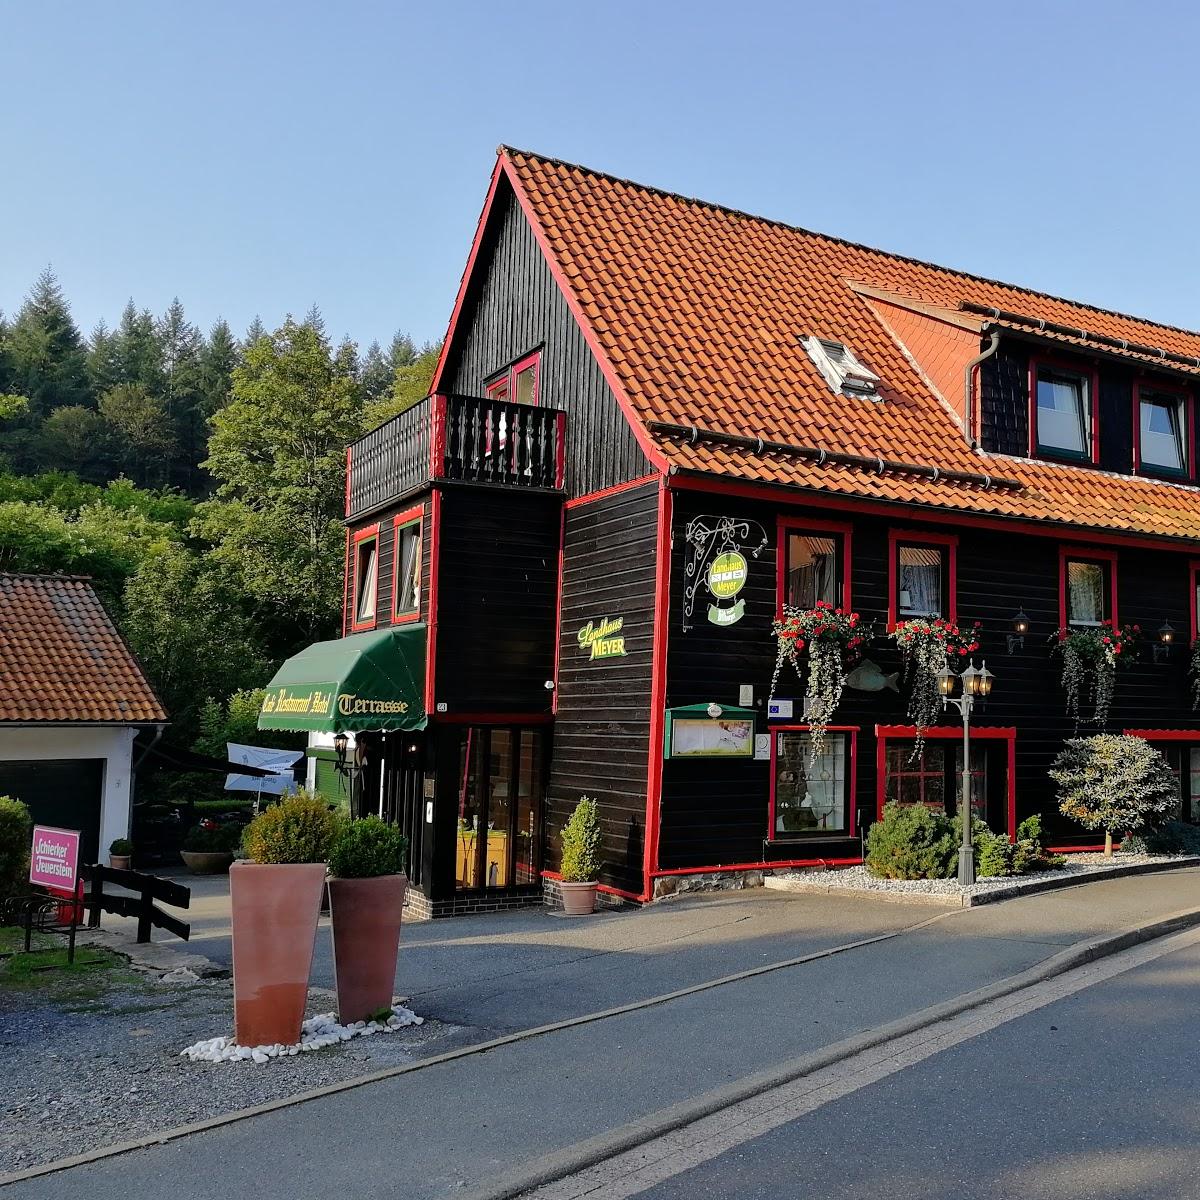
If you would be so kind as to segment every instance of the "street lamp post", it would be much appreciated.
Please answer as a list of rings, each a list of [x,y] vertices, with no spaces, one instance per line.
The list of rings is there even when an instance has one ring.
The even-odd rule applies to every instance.
[[[963,725],[963,760],[961,794],[959,810],[962,820],[962,842],[959,849],[958,878],[960,885],[969,886],[976,882],[973,839],[973,816],[971,802],[970,745],[970,718],[976,700],[985,701],[990,694],[994,677],[987,669],[985,660],[980,668],[974,668],[973,659],[958,677],[946,667],[938,675],[938,689],[943,701],[943,709],[950,705],[957,707],[961,713]],[[955,679],[960,677],[962,684],[962,695],[956,699],[953,695]]]

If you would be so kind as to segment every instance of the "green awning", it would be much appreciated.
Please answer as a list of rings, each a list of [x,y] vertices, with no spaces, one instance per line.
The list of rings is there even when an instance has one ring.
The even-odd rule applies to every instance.
[[[427,720],[423,702],[425,673],[426,625],[413,623],[316,643],[286,661],[268,685],[258,721],[259,729],[314,731],[412,730],[425,728]]]

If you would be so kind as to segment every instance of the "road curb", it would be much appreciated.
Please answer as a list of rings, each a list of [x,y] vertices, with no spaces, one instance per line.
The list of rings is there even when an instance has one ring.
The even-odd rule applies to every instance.
[[[504,1175],[487,1186],[458,1192],[459,1200],[513,1200],[523,1194],[576,1173],[742,1101],[828,1067],[891,1040],[901,1037],[1139,944],[1200,925],[1200,909],[1187,909],[1150,923],[1110,935],[1081,942],[1023,972],[903,1018],[715,1090],[695,1100],[683,1102],[616,1130],[587,1140]]]
[[[855,888],[825,885],[815,879],[772,881],[770,877],[764,880],[764,888],[789,895],[809,895],[816,894],[953,910],[984,906],[1044,893],[1104,882],[1108,880],[1200,867],[1200,857],[1190,856],[1176,861],[1134,864],[1081,874],[1031,881],[968,896],[942,893],[892,891],[885,889]]]

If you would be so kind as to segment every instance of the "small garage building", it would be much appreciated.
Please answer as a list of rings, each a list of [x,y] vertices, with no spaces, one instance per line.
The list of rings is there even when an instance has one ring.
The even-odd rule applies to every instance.
[[[35,822],[81,830],[83,861],[97,862],[114,839],[129,836],[133,748],[140,731],[161,727],[168,720],[161,702],[87,579],[77,577],[0,574],[0,794],[13,796],[28,804]]]

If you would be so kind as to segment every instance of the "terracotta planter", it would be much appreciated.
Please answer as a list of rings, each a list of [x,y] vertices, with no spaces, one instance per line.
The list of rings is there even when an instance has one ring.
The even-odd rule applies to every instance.
[[[127,870],[131,869],[131,855],[117,855],[109,854],[110,868],[115,869]]]
[[[233,860],[233,854],[229,852],[201,852],[180,850],[180,855],[182,860],[190,873],[200,875],[224,873],[228,871]]]
[[[595,882],[575,882],[561,881],[560,885],[563,901],[563,911],[567,916],[589,915],[595,912],[598,884]]]
[[[236,1040],[244,1046],[298,1043],[304,1014],[325,872],[325,864],[271,865],[235,862],[229,870],[231,900],[235,1022]]]
[[[404,874],[356,879],[331,878],[328,885],[339,1018],[343,1024],[367,1019],[374,1013],[391,1005],[395,984],[396,961],[407,879]]]

